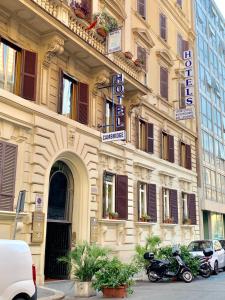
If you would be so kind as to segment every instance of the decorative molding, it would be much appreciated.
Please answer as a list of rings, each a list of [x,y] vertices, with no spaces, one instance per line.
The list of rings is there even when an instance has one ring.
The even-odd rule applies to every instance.
[[[148,48],[152,48],[156,45],[155,44],[151,36],[147,30],[140,28],[133,28],[132,30],[134,35],[135,35],[137,39],[141,40]]]
[[[164,49],[162,50],[160,50],[156,51],[156,56],[157,54],[158,58],[165,62],[168,66],[172,67],[174,64],[173,59],[168,50]]]
[[[118,0],[101,0],[101,2],[103,2],[105,4],[106,8],[110,8],[108,9],[116,15],[116,17],[120,17],[123,21],[124,20],[127,18],[127,15],[125,11],[124,4],[122,4],[122,1]]]
[[[49,67],[53,58],[57,55],[61,55],[64,51],[64,40],[61,36],[57,35],[55,35],[50,41],[47,46],[47,50],[44,56],[43,63],[44,66]]]

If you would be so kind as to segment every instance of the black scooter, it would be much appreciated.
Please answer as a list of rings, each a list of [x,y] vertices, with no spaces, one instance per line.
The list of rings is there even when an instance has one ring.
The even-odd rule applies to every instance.
[[[210,263],[210,259],[213,254],[213,250],[211,248],[207,248],[203,250],[203,252],[204,256],[199,257],[200,262],[199,275],[200,275],[205,278],[211,277],[210,276],[212,272],[212,269]]]
[[[162,260],[154,259],[154,254],[149,252],[145,253],[143,258],[149,261],[148,267],[147,265],[146,269],[146,273],[148,277],[149,281],[154,282],[164,278],[172,278],[176,277],[178,279],[182,279],[184,282],[189,283],[193,280],[193,275],[190,270],[186,265],[181,258],[178,250],[174,250],[172,254],[173,256],[176,260],[178,264],[178,269],[174,272],[169,271],[169,267],[171,266],[171,262],[170,262],[166,260]]]

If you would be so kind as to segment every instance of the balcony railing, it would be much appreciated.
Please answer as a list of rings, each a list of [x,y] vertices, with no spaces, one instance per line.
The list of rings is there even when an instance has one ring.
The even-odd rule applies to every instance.
[[[105,55],[106,51],[106,44],[105,40],[96,33],[95,30],[86,30],[88,23],[85,21],[75,16],[69,5],[69,1],[55,0],[31,0],[38,5],[48,13],[68,27],[73,32],[99,52]],[[138,81],[143,82],[143,73],[140,68],[136,67],[133,62],[129,60],[124,57],[123,53],[116,53],[106,56],[124,71]]]

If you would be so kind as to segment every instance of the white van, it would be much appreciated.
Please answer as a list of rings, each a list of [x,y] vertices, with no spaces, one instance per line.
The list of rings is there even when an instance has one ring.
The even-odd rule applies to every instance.
[[[32,258],[31,253],[29,247],[25,242],[16,240],[0,240],[0,300],[37,300],[36,283],[36,273],[35,268],[32,264]]]

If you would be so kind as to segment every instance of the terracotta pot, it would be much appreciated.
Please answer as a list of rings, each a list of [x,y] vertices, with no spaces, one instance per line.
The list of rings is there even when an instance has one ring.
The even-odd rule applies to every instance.
[[[104,28],[100,27],[96,29],[96,32],[101,36],[105,38],[106,38],[107,34],[107,32]]]
[[[137,58],[134,62],[134,63],[137,67],[141,67],[142,65],[141,61],[138,59]]]
[[[94,296],[96,295],[96,291],[94,290],[92,286],[92,282],[83,282],[75,281],[75,287],[74,285],[75,291],[75,296],[78,297],[89,297]]]
[[[124,52],[125,57],[129,59],[132,59],[133,55],[131,52],[127,51],[128,52]]]
[[[77,17],[83,19],[85,19],[85,15],[83,11],[79,8],[75,8],[77,9],[74,9],[74,12]]]
[[[127,295],[126,291],[126,287],[124,286],[119,286],[121,287],[113,288],[107,287],[103,288],[102,293],[103,291],[103,296],[107,298],[125,298]]]

